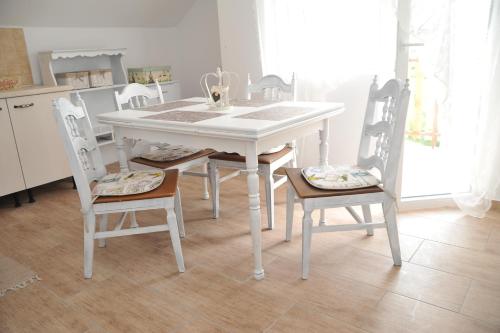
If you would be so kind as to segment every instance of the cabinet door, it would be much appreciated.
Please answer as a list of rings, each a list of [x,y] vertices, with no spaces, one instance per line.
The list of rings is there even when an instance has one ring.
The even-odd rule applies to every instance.
[[[52,99],[59,97],[63,97],[70,98],[67,92],[57,93],[36,95],[12,98],[7,99],[8,106],[18,150],[26,185],[29,188],[37,186],[71,176],[69,165],[57,127],[53,113]]]
[[[25,189],[24,181],[13,132],[6,101],[0,98],[0,150],[1,154],[0,161],[0,196],[6,195],[15,192]]]

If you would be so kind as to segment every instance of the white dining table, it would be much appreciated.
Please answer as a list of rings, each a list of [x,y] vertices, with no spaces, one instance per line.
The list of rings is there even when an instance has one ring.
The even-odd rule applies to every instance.
[[[291,102],[265,103],[236,102],[230,109],[223,111],[212,111],[204,98],[191,98],[141,110],[131,109],[100,114],[95,116],[101,124],[112,125],[121,171],[128,171],[128,158],[125,138],[140,139],[155,142],[163,142],[176,145],[178,144],[200,149],[211,148],[216,150],[245,155],[246,161],[251,238],[254,260],[254,275],[257,280],[264,278],[264,271],[262,263],[262,251],[258,164],[258,155],[272,148],[314,133],[319,133],[320,139],[320,165],[328,165],[329,119],[343,112],[345,107],[342,103],[320,102]]]

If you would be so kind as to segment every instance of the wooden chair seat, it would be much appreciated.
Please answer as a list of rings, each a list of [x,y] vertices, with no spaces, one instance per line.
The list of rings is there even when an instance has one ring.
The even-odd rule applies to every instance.
[[[286,147],[281,150],[275,153],[269,154],[262,154],[258,156],[258,164],[270,164],[278,160],[292,151],[292,148]],[[231,153],[219,152],[209,156],[209,159],[213,159],[245,163],[245,156],[240,155],[236,153]]]
[[[378,186],[374,186],[363,188],[353,189],[331,190],[320,189],[312,186],[304,179],[300,168],[286,168],[285,170],[289,181],[292,185],[298,197],[305,199],[314,198],[329,197],[350,195],[367,194],[372,193],[383,192],[383,189]]]
[[[153,190],[148,192],[130,195],[116,196],[99,196],[94,202],[94,204],[129,201],[162,198],[175,196],[178,182],[179,173],[177,169],[170,170],[165,170],[165,177],[162,184],[157,188]]]
[[[131,161],[140,164],[156,168],[165,170],[187,162],[192,161],[205,156],[209,156],[217,152],[212,149],[205,149],[188,156],[183,157],[175,160],[169,161],[154,161],[138,157],[131,159]]]

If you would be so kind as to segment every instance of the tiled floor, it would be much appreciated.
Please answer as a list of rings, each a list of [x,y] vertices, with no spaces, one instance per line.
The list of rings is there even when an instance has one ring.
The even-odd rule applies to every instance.
[[[107,248],[96,248],[93,280],[84,280],[82,276],[82,225],[77,195],[68,181],[36,189],[37,202],[14,209],[7,200],[0,201],[0,255],[11,257],[35,271],[44,280],[0,298],[0,332],[349,332],[500,332],[500,211],[491,211],[487,218],[480,220],[464,216],[460,211],[447,209],[399,214],[403,264],[401,268],[393,267],[385,230],[377,229],[374,237],[366,237],[362,231],[313,235],[310,279],[306,281],[300,279],[301,213],[297,211],[292,242],[284,243],[284,188],[277,195],[277,229],[263,232],[265,280],[256,282],[252,277],[252,260],[248,221],[245,178],[237,178],[222,185],[220,220],[211,220],[210,202],[201,200],[199,179],[184,178],[182,182],[184,213],[187,235],[182,243],[187,272],[178,274],[168,233],[160,233],[110,239]],[[163,212],[138,213],[139,221],[149,224],[161,223],[165,217]],[[344,210],[331,210],[326,213],[333,224],[350,221]],[[264,208],[262,226],[266,225]]]

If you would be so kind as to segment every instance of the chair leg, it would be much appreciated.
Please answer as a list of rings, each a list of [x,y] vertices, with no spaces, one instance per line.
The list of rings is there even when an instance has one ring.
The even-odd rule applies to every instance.
[[[184,262],[179,234],[178,225],[176,216],[175,212],[173,208],[167,208],[167,221],[168,225],[172,244],[179,272],[184,272],[185,270]]]
[[[103,214],[102,216],[101,214],[100,220],[99,231],[102,232],[107,230],[108,218],[108,214]],[[101,248],[106,247],[106,239],[104,238],[102,238],[98,240],[98,246]]]
[[[210,180],[212,202],[213,216],[214,220],[215,219],[219,217],[219,194],[220,190],[219,177],[219,171],[217,167],[214,163],[210,161],[208,166],[209,182]]]
[[[266,198],[266,202],[268,222],[268,228],[272,230],[274,227],[274,187],[273,189],[274,182],[273,175],[269,168],[267,168],[265,172],[265,184]]]
[[[312,235],[312,227],[313,221],[311,215],[312,211],[304,211],[304,215],[302,225],[303,232],[302,239],[302,279],[307,279],[309,274],[310,258],[311,241]]]
[[[203,193],[202,197],[204,200],[208,200],[209,199],[208,184],[208,177],[202,177],[203,189]],[[202,171],[204,174],[208,174],[208,162],[202,165]]]
[[[325,211],[325,209],[321,209],[320,211],[320,215],[319,224],[321,226],[326,224]]]
[[[387,227],[387,230],[391,251],[394,263],[394,265],[399,266],[402,264],[400,247],[398,231],[397,224],[397,220],[395,208],[395,201],[391,198],[384,201],[383,206],[384,215]]]
[[[92,271],[94,248],[94,244],[95,222],[95,214],[92,212],[88,212],[84,217],[84,277],[88,279],[92,278]]]
[[[180,237],[183,238],[185,237],[185,232],[183,216],[181,200],[181,196],[179,188],[177,186],[176,193],[176,194],[174,198],[174,207],[177,219],[177,221],[179,232]]]
[[[130,218],[131,224],[130,223],[131,228],[135,228],[139,227],[136,217],[135,211],[130,211],[129,216],[130,214]]]
[[[362,205],[362,209],[364,220],[365,223],[368,224],[372,223],[372,217],[370,207],[370,205]],[[367,235],[369,236],[373,236],[374,234],[374,230],[372,227],[368,227],[370,228],[367,228]]]
[[[290,183],[288,183],[287,196],[286,217],[286,235],[285,239],[286,241],[290,241],[292,237],[293,219],[294,212],[295,192]]]

